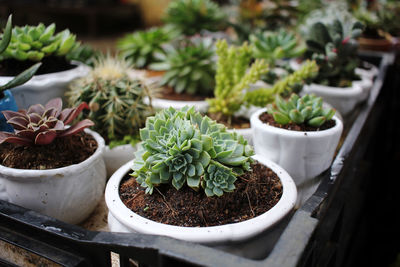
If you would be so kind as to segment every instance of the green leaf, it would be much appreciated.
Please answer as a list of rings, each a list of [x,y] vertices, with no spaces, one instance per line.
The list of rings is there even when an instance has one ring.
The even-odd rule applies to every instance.
[[[11,14],[8,18],[6,26],[4,30],[4,31],[1,42],[0,43],[0,54],[4,52],[8,46],[10,42],[12,34],[12,16]]]

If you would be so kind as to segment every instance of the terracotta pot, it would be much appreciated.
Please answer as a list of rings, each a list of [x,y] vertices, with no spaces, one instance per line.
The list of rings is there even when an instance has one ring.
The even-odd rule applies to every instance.
[[[280,222],[293,208],[295,204],[297,194],[295,184],[288,174],[281,167],[270,161],[260,156],[253,156],[256,160],[272,169],[279,177],[283,186],[283,193],[281,198],[275,206],[261,215],[249,220],[241,222],[217,226],[205,227],[182,227],[158,223],[140,216],[135,213],[125,206],[121,200],[119,194],[119,187],[121,180],[130,169],[133,163],[129,162],[123,166],[112,176],[107,184],[105,196],[107,205],[109,210],[108,221],[109,227],[111,231],[122,232],[137,232],[147,234],[168,236],[178,239],[210,245],[226,245],[235,242],[244,241],[272,227]]]
[[[106,171],[104,161],[102,156],[104,148],[104,140],[99,134],[85,128],[85,132],[92,135],[97,142],[98,147],[94,154],[81,163],[60,168],[44,170],[31,170],[10,168],[0,165],[0,198],[7,201],[41,213],[69,223],[76,224],[87,218],[97,205],[103,195],[106,179]]]

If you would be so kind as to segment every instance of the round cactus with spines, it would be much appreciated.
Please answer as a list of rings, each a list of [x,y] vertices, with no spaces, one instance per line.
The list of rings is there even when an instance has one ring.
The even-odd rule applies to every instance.
[[[27,25],[22,27],[17,26],[13,27],[11,40],[9,45],[5,51],[0,56],[0,60],[11,58],[22,61],[28,60],[35,61],[40,61],[45,57],[54,55],[55,56],[64,57],[74,48],[79,45],[76,42],[76,36],[67,29],[59,33],[55,34],[56,26],[54,23],[46,27],[43,23],[38,24],[40,25],[34,26]]]
[[[331,120],[335,113],[335,109],[327,108],[323,108],[323,101],[321,97],[318,97],[313,94],[308,95],[308,94],[300,98],[297,94],[292,94],[290,98],[286,101],[282,99],[279,95],[276,96],[275,103],[268,106],[267,112],[272,115],[275,121],[280,124],[284,125],[289,123],[302,124],[304,123],[314,127],[318,127],[322,126],[325,122]]]
[[[140,128],[143,127],[147,116],[151,114],[152,110],[151,106],[143,103],[144,97],[150,97],[151,93],[145,83],[137,78],[130,76],[129,71],[132,67],[126,60],[117,58],[110,56],[104,56],[95,60],[94,67],[88,75],[72,82],[69,89],[66,94],[68,98],[69,103],[78,103],[87,102],[90,108],[89,112],[84,115],[96,123],[95,130],[110,141],[115,140],[121,140],[128,135],[137,135]]]
[[[244,138],[236,133],[227,132],[226,127],[197,112],[192,108],[185,107],[179,111],[171,107],[161,111],[154,116],[147,118],[146,127],[140,130],[141,146],[135,154],[135,158],[133,166],[133,175],[139,184],[146,189],[146,193],[152,193],[155,187],[161,184],[170,184],[178,190],[186,185],[196,190],[202,188],[207,196],[220,196],[227,192],[232,192],[235,188],[234,183],[238,175],[250,170],[251,156],[253,151]]]

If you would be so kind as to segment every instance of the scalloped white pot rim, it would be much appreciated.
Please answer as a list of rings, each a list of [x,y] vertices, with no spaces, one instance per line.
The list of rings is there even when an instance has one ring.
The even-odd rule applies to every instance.
[[[153,221],[140,216],[127,208],[121,200],[119,194],[119,189],[120,181],[131,168],[133,161],[131,161],[122,166],[110,179],[107,184],[105,192],[106,203],[111,214],[117,221],[133,232],[138,232],[148,234],[167,236],[188,241],[202,243],[221,243],[244,240],[256,235],[277,223],[284,217],[294,208],[297,197],[297,190],[294,182],[287,172],[279,166],[266,158],[255,155],[253,158],[273,170],[279,177],[283,186],[283,191],[282,196],[276,205],[266,212],[254,218],[241,222],[217,226],[203,227],[183,227],[164,224]]]
[[[337,132],[337,131],[342,129],[343,125],[342,121],[337,117],[339,116],[334,115],[332,119],[335,121],[335,126],[328,129],[323,130],[319,131],[297,131],[289,130],[272,126],[263,122],[259,119],[259,116],[263,113],[267,111],[267,109],[263,108],[254,113],[250,119],[252,127],[257,127],[266,129],[271,132],[276,133],[283,134],[288,136],[299,137],[297,138],[303,137],[308,138],[314,136],[331,136],[333,132]]]
[[[310,93],[316,93],[319,95],[326,96],[347,97],[359,97],[363,92],[361,84],[356,81],[354,81],[351,87],[335,87],[312,83],[309,85],[305,85],[304,87],[304,91],[310,91]],[[359,81],[360,82],[362,82],[362,80]]]
[[[77,164],[70,165],[65,167],[52,169],[42,170],[20,169],[5,167],[7,166],[0,165],[0,173],[7,175],[7,179],[20,179],[24,180],[31,179],[35,179],[43,177],[53,177],[63,172],[64,176],[71,174],[78,174],[86,170],[87,167],[91,165],[93,161],[97,160],[102,154],[105,147],[105,141],[98,133],[93,131],[89,129],[84,129],[85,132],[93,136],[96,141],[98,145],[96,150],[90,157],[83,161]]]
[[[74,67],[68,70],[50,73],[38,75],[34,75],[29,81],[24,84],[19,86],[12,89],[12,91],[17,91],[21,88],[28,86],[31,87],[35,87],[35,90],[47,90],[46,87],[56,83],[68,82],[78,77],[83,76],[81,75],[85,73],[91,68],[86,65],[80,62],[76,61],[71,61],[71,63]],[[6,82],[15,77],[13,76],[0,76],[0,81]]]

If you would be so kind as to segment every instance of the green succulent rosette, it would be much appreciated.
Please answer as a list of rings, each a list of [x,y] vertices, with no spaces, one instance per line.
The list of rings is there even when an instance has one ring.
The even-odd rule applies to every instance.
[[[228,132],[226,127],[197,112],[192,108],[186,107],[178,111],[172,107],[161,111],[154,116],[147,118],[146,127],[140,130],[140,135],[142,142],[139,149],[135,154],[135,158],[133,166],[133,174],[140,185],[146,189],[146,193],[152,193],[155,186],[170,183],[178,190],[186,184],[196,190],[203,188],[207,196],[220,196],[225,192],[230,192],[234,190],[234,182],[237,176],[250,169],[250,164],[252,160],[250,156],[254,154],[252,149],[243,137],[235,133]]]

